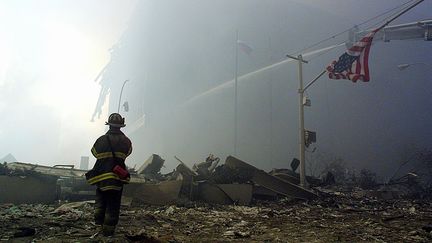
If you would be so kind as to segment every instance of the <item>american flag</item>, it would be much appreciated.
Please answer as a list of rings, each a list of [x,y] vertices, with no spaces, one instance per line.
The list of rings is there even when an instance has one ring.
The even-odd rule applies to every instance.
[[[369,81],[369,75],[368,60],[369,52],[372,42],[373,38],[375,34],[380,28],[378,28],[364,36],[361,40],[357,42],[342,55],[341,55],[337,61],[335,59],[326,69],[330,79],[347,79],[353,82],[360,80],[365,82]]]
[[[243,41],[239,40],[237,40],[237,43],[240,50],[241,50],[248,55],[250,55],[252,53],[253,49],[250,45]]]

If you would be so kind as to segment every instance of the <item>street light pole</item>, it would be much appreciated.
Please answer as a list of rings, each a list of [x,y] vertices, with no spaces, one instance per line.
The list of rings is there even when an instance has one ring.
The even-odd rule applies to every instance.
[[[299,95],[299,150],[300,170],[299,175],[300,173],[300,187],[306,188],[305,164],[305,140],[304,117],[304,93],[306,90],[308,88],[323,75],[326,71],[324,70],[318,75],[310,82],[303,88],[303,78],[302,63],[309,63],[303,59],[301,54],[296,57],[289,55],[285,55],[290,58],[297,60],[299,65],[298,69],[299,83],[299,87],[298,91]]]
[[[296,57],[289,55],[285,55],[288,57],[294,59],[298,61],[298,65],[299,87],[298,91],[299,95],[299,149],[300,171],[300,186],[304,188],[306,187],[305,172],[305,144],[304,123],[304,110],[303,99],[304,95],[303,82],[303,77],[302,64],[305,63],[309,63],[303,59],[301,54]]]
[[[305,132],[304,125],[304,108],[303,101],[304,97],[303,82],[303,75],[302,66],[303,62],[307,63],[307,62],[303,60],[302,55],[298,55],[297,59],[298,61],[298,67],[299,87],[299,91],[298,89],[299,97],[299,149],[300,155],[299,153],[300,165],[300,186],[304,188],[306,187],[305,172],[305,135],[304,130]]]
[[[127,82],[130,80],[125,80],[123,83],[121,90],[121,91],[118,104],[118,113],[119,113],[121,101],[122,95],[123,90],[126,83]]]

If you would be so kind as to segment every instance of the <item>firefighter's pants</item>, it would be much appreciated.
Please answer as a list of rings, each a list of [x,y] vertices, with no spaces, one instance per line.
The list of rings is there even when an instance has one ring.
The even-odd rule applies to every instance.
[[[110,228],[114,229],[117,224],[119,220],[120,207],[121,201],[122,191],[113,190],[103,191],[96,189],[95,212],[95,222],[97,225],[101,225],[104,227],[109,226],[105,228]]]

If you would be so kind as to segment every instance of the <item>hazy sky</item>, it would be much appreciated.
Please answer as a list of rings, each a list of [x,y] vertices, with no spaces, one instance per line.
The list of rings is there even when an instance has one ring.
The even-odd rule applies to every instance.
[[[93,142],[104,130],[103,121],[90,122],[92,112],[96,103],[99,92],[99,85],[93,81],[99,72],[109,60],[110,56],[109,50],[125,29],[136,1],[132,0],[117,1],[113,0],[89,1],[81,0],[75,1],[51,1],[47,0],[37,1],[0,1],[0,111],[3,117],[0,121],[0,157],[11,152],[19,161],[46,164],[60,164],[78,162],[81,155],[88,155]]]

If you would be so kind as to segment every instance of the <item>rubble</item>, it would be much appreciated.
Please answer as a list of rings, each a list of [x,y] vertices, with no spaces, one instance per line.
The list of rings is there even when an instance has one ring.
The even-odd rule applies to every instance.
[[[228,157],[225,163],[203,173],[200,169],[191,169],[182,161],[174,172],[164,175],[159,173],[159,169],[151,170],[154,179],[148,179],[148,173],[133,176],[133,183],[125,187],[119,223],[115,237],[105,238],[98,233],[98,228],[93,222],[93,201],[65,202],[54,200],[47,204],[0,204],[0,239],[7,241],[21,239],[25,241],[98,242],[242,242],[356,242],[360,241],[373,242],[427,242],[432,241],[431,227],[432,213],[430,209],[432,202],[426,194],[419,196],[418,185],[412,180],[416,176],[410,175],[386,184],[375,185],[370,189],[362,189],[360,185],[340,184],[316,186],[309,190],[304,190],[285,177],[298,178],[294,170],[278,169],[267,173],[233,157]],[[56,186],[74,193],[86,191],[78,177],[63,176],[53,176],[57,180]],[[2,167],[2,176],[10,178],[45,178],[46,174],[32,170],[19,170]],[[54,173],[59,173],[58,167]]]
[[[306,177],[312,189],[305,189],[298,186],[299,180],[294,159],[291,169],[274,169],[268,173],[230,155],[222,165],[218,158],[210,155],[205,162],[197,163],[192,169],[176,157],[180,163],[172,173],[160,174],[164,160],[157,155],[153,155],[135,173],[131,173],[131,183],[124,188],[120,221],[116,235],[108,239],[98,233],[99,228],[93,223],[93,202],[94,188],[86,184],[81,171],[62,166],[50,167],[20,163],[0,164],[0,241],[19,239],[26,242],[48,241],[75,242],[206,242],[359,242],[428,242],[432,241],[432,217],[430,193],[418,184],[416,174],[411,173],[383,184],[376,183],[374,174],[364,170],[360,177],[341,183],[329,172],[322,181],[311,177]]]
[[[400,199],[382,200],[367,196],[359,198],[353,196],[355,192],[338,191],[333,188],[317,188],[318,198],[308,201],[298,200],[254,201],[250,206],[230,205],[219,205],[196,202],[186,207],[178,204],[159,206],[146,205],[122,207],[119,223],[115,237],[109,238],[94,234],[99,230],[93,223],[93,208],[91,202],[46,205],[40,204],[0,204],[0,240],[13,240],[15,234],[33,228],[35,234],[21,237],[28,242],[78,242],[100,241],[109,242],[303,242],[428,242],[432,241],[431,228],[432,212],[430,208],[432,201],[427,199]]]
[[[268,173],[235,157],[228,156],[223,164],[219,164],[220,159],[210,154],[204,162],[195,163],[192,168],[178,158],[179,164],[174,171],[167,174],[159,173],[165,160],[154,153],[137,171],[131,169],[131,183],[124,188],[119,225],[115,236],[107,239],[98,233],[99,229],[93,222],[94,187],[88,185],[83,176],[85,172],[66,165],[50,167],[17,162],[0,164],[0,241],[43,242],[206,242],[359,242],[432,242],[432,210],[432,198],[430,192],[418,182],[419,176],[411,172],[386,183],[378,183],[374,173],[365,169],[359,175],[348,178],[334,175],[329,169],[322,180],[312,177],[306,177],[310,189],[299,187],[299,176],[296,172],[298,160],[294,159],[290,168],[274,169]]]
[[[14,233],[13,236],[15,238],[30,236],[32,236],[36,234],[36,230],[34,228],[24,227],[19,227],[17,232]]]
[[[299,187],[299,175],[295,172],[298,166],[298,160],[294,159],[291,164],[291,169],[274,169],[268,173],[234,157],[228,156],[224,164],[219,164],[220,159],[211,154],[206,158],[205,162],[196,163],[191,170],[180,158],[175,157],[180,163],[173,172],[161,175],[160,170],[163,166],[165,160],[154,153],[137,171],[131,170],[131,183],[125,187],[123,196],[123,205],[143,204],[164,205],[183,202],[184,205],[194,201],[201,201],[216,204],[250,205],[254,200],[277,200],[285,197],[306,200],[311,200],[317,197],[316,191]],[[94,187],[87,184],[84,177],[85,170],[79,170],[67,165],[59,165],[52,167],[15,162],[8,164],[0,164],[0,193],[4,195],[0,198],[0,202],[7,203],[53,203],[57,200],[67,200],[72,201],[93,200],[95,193]],[[338,191],[353,191],[353,196],[359,198],[366,196],[381,199],[393,199],[411,197],[422,197],[426,192],[418,183],[416,174],[410,173],[385,184],[377,184],[374,173],[363,169],[361,175],[351,179],[344,184],[344,189]],[[313,190],[316,186],[341,186],[340,181],[335,181],[335,177],[329,170],[323,181],[309,176],[306,180]],[[15,191],[25,192],[17,195]],[[10,183],[13,186],[2,186]]]

